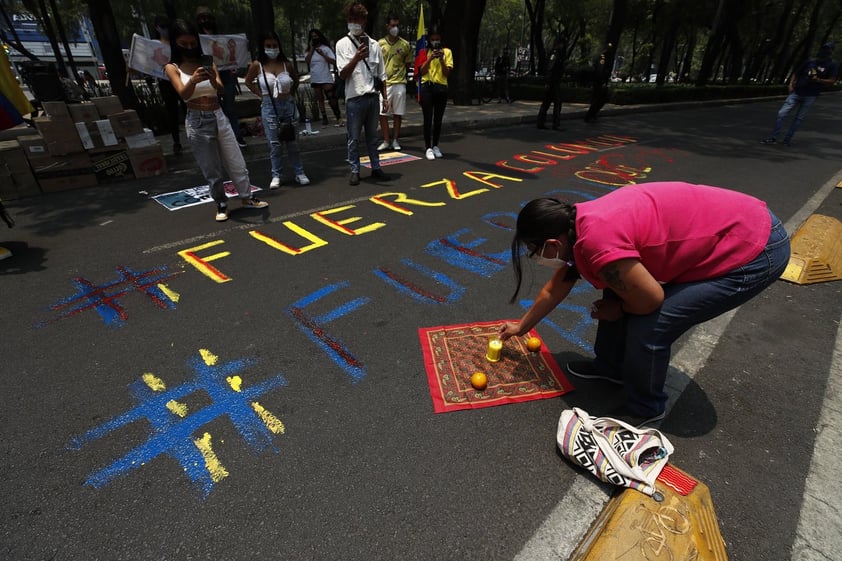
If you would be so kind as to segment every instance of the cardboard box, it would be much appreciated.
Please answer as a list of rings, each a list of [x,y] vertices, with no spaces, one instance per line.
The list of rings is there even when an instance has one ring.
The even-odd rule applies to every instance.
[[[117,113],[123,110],[119,97],[115,96],[106,96],[102,97],[95,97],[91,98],[91,102],[95,105],[101,118],[105,118],[113,113]]]
[[[58,156],[82,152],[85,151],[78,133],[73,122],[69,119],[54,119],[50,117],[38,117],[32,120],[44,139],[48,150],[51,155]]]
[[[66,102],[61,101],[42,101],[42,107],[46,114],[46,115],[55,119],[61,119],[70,120],[71,118]]]
[[[101,118],[97,107],[92,103],[80,103],[78,104],[71,104],[67,105],[70,117],[75,123],[82,122],[89,123],[100,119]]]
[[[102,140],[102,146],[114,146],[119,144],[119,140],[117,137],[109,120],[104,119],[96,121],[96,125],[99,135]]]
[[[28,135],[18,137],[17,140],[24,153],[27,160],[34,158],[40,158],[49,157],[49,153],[46,142],[41,135]]]
[[[93,173],[93,165],[89,155],[85,152],[81,153],[57,157],[51,156],[40,158],[30,158],[29,163],[37,179],[62,177],[67,176],[89,173]]]
[[[126,150],[122,149],[115,150],[111,149],[93,152],[90,155],[93,166],[93,170],[97,177],[99,183],[105,183],[134,177],[130,159]]]
[[[97,176],[91,172],[86,174],[70,175],[61,177],[37,179],[42,191],[48,193],[93,186],[97,186]]]
[[[143,133],[144,129],[143,124],[135,111],[130,109],[108,115],[108,118],[117,137],[124,138],[128,136],[135,135]]]
[[[157,144],[153,131],[149,129],[145,129],[142,133],[126,136],[125,141],[130,149],[140,148]]]
[[[136,149],[129,149],[128,153],[135,176],[139,178],[165,174],[167,170],[166,165],[166,161],[160,144]]]
[[[0,142],[0,199],[10,200],[42,193],[31,170],[23,149],[16,140]]]

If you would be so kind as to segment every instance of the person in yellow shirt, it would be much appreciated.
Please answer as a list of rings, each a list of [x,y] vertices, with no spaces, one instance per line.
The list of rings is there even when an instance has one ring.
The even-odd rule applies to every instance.
[[[448,78],[453,66],[453,58],[451,50],[442,46],[440,32],[437,25],[432,25],[428,33],[428,47],[425,54],[425,58],[419,69],[421,77],[421,90],[420,101],[422,108],[424,137],[426,150],[425,155],[426,159],[431,160],[444,157],[438,146],[443,116],[446,108],[448,97]]]
[[[414,62],[414,53],[408,41],[399,35],[400,19],[394,15],[389,15],[387,19],[387,35],[379,41],[384,60],[386,72],[386,87],[388,102],[388,111],[380,113],[380,125],[384,139],[378,147],[379,152],[390,148],[400,151],[399,135],[403,116],[406,106],[406,94],[407,68]],[[394,131],[390,136],[389,119],[390,114],[394,119]]]

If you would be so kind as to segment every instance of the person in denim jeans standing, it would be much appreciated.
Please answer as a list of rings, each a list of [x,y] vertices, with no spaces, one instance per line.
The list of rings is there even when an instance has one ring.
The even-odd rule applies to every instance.
[[[165,66],[165,71],[177,93],[186,102],[187,108],[185,124],[186,134],[199,167],[210,187],[212,197],[217,205],[216,220],[220,222],[228,219],[227,197],[223,185],[223,170],[229,175],[245,208],[264,208],[269,204],[251,196],[251,187],[247,168],[230,123],[220,107],[217,93],[223,86],[215,66],[210,64],[204,67],[202,58],[203,54],[196,29],[183,20],[176,20],[170,29],[171,51],[170,63]]]
[[[838,73],[838,64],[831,59],[834,48],[834,43],[825,43],[821,48],[816,58],[803,63],[791,76],[788,87],[789,94],[777,115],[776,121],[771,135],[760,141],[764,144],[774,144],[783,127],[784,120],[794,108],[798,106],[797,112],[783,140],[784,146],[790,146],[792,138],[816,100],[824,86],[831,86],[836,82]]]
[[[382,112],[388,112],[389,107],[385,81],[386,77],[382,52],[378,43],[363,32],[368,13],[367,9],[361,3],[353,3],[347,8],[348,34],[336,42],[336,60],[340,78],[345,81],[346,111],[346,123],[348,138],[348,160],[350,164],[349,185],[358,185],[360,181],[360,145],[362,130],[365,126],[364,142],[372,168],[371,177],[385,182],[391,178],[381,170],[377,148],[378,129],[381,106],[379,95],[382,95]]]
[[[256,60],[251,64],[245,77],[245,83],[251,91],[262,99],[261,108],[261,117],[269,147],[272,177],[269,189],[277,189],[281,186],[283,165],[282,152],[282,145],[286,147],[289,159],[293,169],[295,182],[300,185],[308,185],[310,181],[304,171],[297,140],[282,140],[279,135],[281,124],[293,124],[296,117],[296,106],[292,96],[298,85],[298,75],[293,65],[284,54],[280,46],[280,40],[276,33],[271,32],[260,37]]]
[[[526,253],[540,264],[557,269],[520,321],[502,324],[500,338],[525,335],[569,295],[580,275],[604,294],[593,303],[590,316],[598,321],[594,361],[568,362],[566,371],[575,377],[603,380],[624,387],[625,404],[618,410],[605,413],[637,425],[657,423],[664,417],[667,399],[664,389],[673,342],[689,329],[744,304],[778,279],[788,264],[790,253],[789,238],[782,225],[762,200],[723,188],[674,182],[627,185],[592,201],[570,204],[547,198],[533,200],[520,211],[511,250],[517,285],[512,301],[518,296],[522,278],[521,254]]]

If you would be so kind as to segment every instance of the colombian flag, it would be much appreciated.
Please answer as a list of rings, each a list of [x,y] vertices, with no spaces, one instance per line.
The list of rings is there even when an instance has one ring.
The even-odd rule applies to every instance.
[[[4,49],[0,45],[0,130],[2,130],[13,127],[23,122],[22,114],[29,114],[34,110],[22,91],[16,79],[12,73],[10,64]]]
[[[420,103],[421,81],[421,74],[420,69],[426,59],[426,29],[423,12],[423,3],[420,8],[419,20],[417,30],[415,51],[416,53],[414,65],[414,76],[417,88],[417,98]]]

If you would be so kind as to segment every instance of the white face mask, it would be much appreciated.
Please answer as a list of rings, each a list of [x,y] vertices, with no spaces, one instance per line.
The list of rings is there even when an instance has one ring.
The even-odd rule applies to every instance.
[[[348,23],[347,26],[348,30],[352,35],[357,36],[361,35],[363,31],[362,25],[357,23]]]
[[[392,27],[389,30],[390,35],[394,37],[397,37],[399,33],[399,28],[396,26]]]
[[[280,49],[264,49],[265,55],[269,58],[274,59],[278,57],[280,53]]]
[[[538,251],[530,257],[538,264],[544,266],[556,269],[560,268],[563,266],[573,267],[574,265],[573,261],[569,261],[559,258],[560,257],[550,258],[544,257],[544,251],[546,247],[546,242],[539,253]]]

